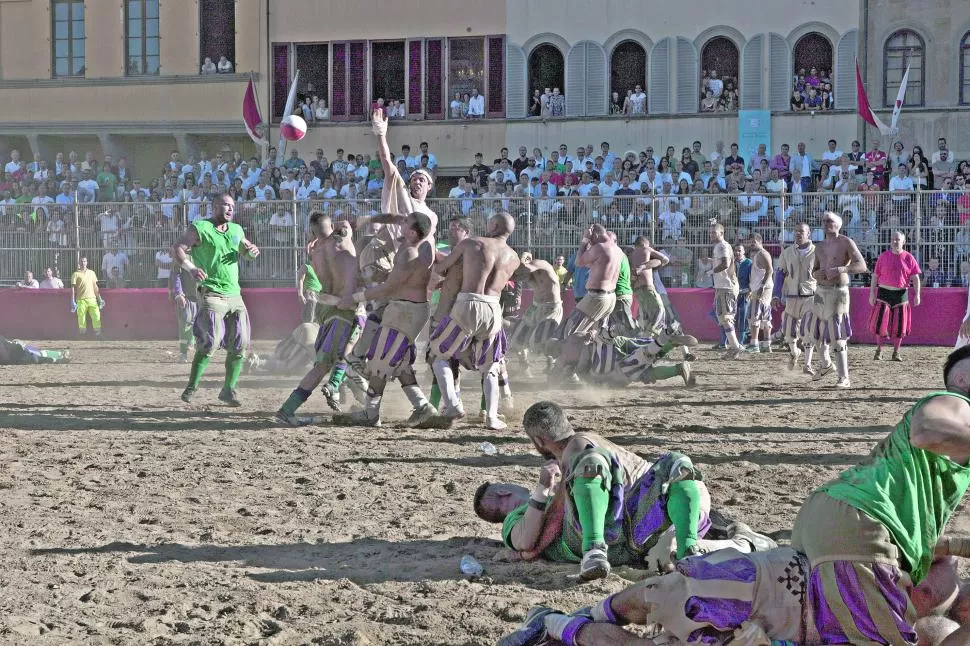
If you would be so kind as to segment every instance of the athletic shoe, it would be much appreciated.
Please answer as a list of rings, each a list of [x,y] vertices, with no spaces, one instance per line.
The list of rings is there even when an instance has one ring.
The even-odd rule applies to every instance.
[[[771,342],[762,342],[762,351],[768,353],[773,353],[772,349]]]
[[[711,525],[705,538],[716,540],[729,539],[732,535],[733,530],[736,522],[719,510],[715,508],[710,510],[708,517]]]
[[[686,386],[690,387],[696,385],[696,379],[691,373],[691,368],[689,362],[683,362],[678,365],[679,372],[683,379]]]
[[[745,350],[743,346],[740,346],[736,349],[729,349],[723,356],[722,354],[722,359],[727,360],[741,360],[745,354]]]
[[[752,344],[746,348],[745,352],[752,354],[760,354],[762,351],[758,344]]]
[[[606,546],[602,545],[595,545],[588,550],[584,555],[580,567],[580,571],[579,578],[583,581],[590,581],[607,577],[610,573],[611,569],[607,556]]]
[[[566,380],[568,384],[579,385],[583,383],[580,377],[575,373],[571,373]]]
[[[293,427],[297,427],[309,425],[310,420],[296,416],[295,414],[290,414],[280,409],[275,413],[275,421],[283,425]]]
[[[842,389],[847,389],[851,387],[851,383],[849,378],[846,376],[844,377],[840,377],[837,382],[835,387]]]
[[[336,425],[374,427],[381,427],[382,423],[379,416],[373,418],[369,416],[367,410],[366,409],[355,412],[343,414],[333,415],[332,422]]]
[[[187,386],[181,395],[181,400],[186,403],[190,403],[193,396],[196,393],[197,389],[191,386]]]
[[[799,359],[801,355],[801,351],[796,350],[791,353],[789,361],[788,368],[790,371],[794,371],[797,365]]]
[[[340,412],[341,410],[340,406],[341,400],[339,390],[332,390],[329,384],[325,384],[321,387],[321,391],[328,405],[333,411]]]
[[[235,389],[227,388],[223,388],[218,395],[218,399],[231,407],[241,407],[242,405],[241,401],[239,400]]]
[[[545,626],[545,618],[550,615],[563,613],[548,607],[539,606],[531,608],[522,624],[512,633],[501,638],[497,645],[502,646],[538,646],[545,641],[547,633]]]
[[[509,426],[497,415],[495,420],[486,420],[485,424],[484,426],[486,430],[498,431],[506,429]]]
[[[697,361],[698,357],[694,354],[690,352],[686,352],[684,355],[684,361],[691,362]]]
[[[811,365],[805,365],[803,368],[803,373],[810,376],[814,379],[816,377],[817,373],[814,368],[813,369]]]
[[[896,362],[902,362],[903,360],[898,352],[893,352],[891,359],[891,361]]]
[[[751,545],[752,551],[757,552],[764,552],[778,547],[777,542],[766,536],[753,531],[751,527],[746,524],[741,522],[736,522],[732,527],[730,531],[731,539],[736,541],[743,540]]]
[[[874,360],[879,361],[881,360],[882,356],[882,348],[877,348],[874,355]]]
[[[434,406],[427,402],[421,406],[413,410],[406,423],[408,427],[415,427],[427,421],[438,414],[438,412]]]
[[[827,364],[822,364],[819,368],[817,372],[812,378],[813,381],[819,381],[834,370],[834,363],[829,363]]]

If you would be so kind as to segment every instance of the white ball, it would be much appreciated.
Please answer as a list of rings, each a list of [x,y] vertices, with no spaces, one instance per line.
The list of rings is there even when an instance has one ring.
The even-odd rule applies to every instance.
[[[289,141],[299,141],[306,135],[307,129],[306,121],[301,117],[294,114],[286,117],[282,120],[280,127],[283,138]]]

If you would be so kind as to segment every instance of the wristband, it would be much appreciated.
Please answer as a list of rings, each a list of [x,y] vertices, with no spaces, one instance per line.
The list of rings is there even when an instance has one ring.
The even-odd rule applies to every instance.
[[[536,500],[532,498],[529,498],[528,506],[539,511],[545,511],[548,505],[548,503],[544,501],[542,502]]]
[[[198,269],[190,259],[186,258],[185,260],[181,262],[181,267],[186,270],[190,272],[197,271]]]
[[[360,291],[353,294],[353,301],[356,303],[361,303],[367,300],[365,296],[365,291]]]

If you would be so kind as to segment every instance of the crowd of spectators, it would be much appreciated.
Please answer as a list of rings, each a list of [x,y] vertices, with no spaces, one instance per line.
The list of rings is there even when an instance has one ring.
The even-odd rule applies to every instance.
[[[828,111],[835,108],[833,91],[832,70],[819,69],[813,66],[806,75],[805,69],[800,69],[794,77],[790,105],[792,111]]]
[[[720,77],[716,69],[702,70],[700,94],[700,112],[736,112],[739,106],[738,81],[736,77],[730,76]]]
[[[888,154],[876,139],[865,153],[857,140],[846,153],[831,139],[823,151],[808,152],[803,142],[769,153],[763,145],[746,159],[735,145],[717,141],[709,152],[699,140],[685,147],[615,153],[607,142],[570,148],[565,143],[549,151],[520,147],[514,159],[505,148],[487,162],[481,152],[455,185],[441,177],[434,207],[444,221],[453,216],[469,217],[477,227],[498,210],[510,211],[520,224],[513,242],[551,259],[571,250],[584,226],[599,221],[615,231],[624,245],[641,235],[653,236],[655,244],[673,249],[678,262],[666,270],[675,284],[689,283],[709,251],[707,227],[712,220],[721,221],[734,241],[760,232],[774,254],[791,239],[792,224],[806,220],[818,239],[823,212],[835,211],[845,219],[845,230],[871,258],[884,248],[894,227],[908,232],[922,263],[930,268],[934,256],[949,285],[962,275],[961,264],[970,258],[970,162],[956,161],[941,137],[932,156],[896,141]],[[161,169],[136,174],[125,158],[96,160],[93,154],[59,153],[49,162],[38,155],[28,164],[14,150],[0,172],[0,229],[7,240],[0,246],[66,251],[81,248],[103,257],[102,278],[147,283],[162,280],[167,260],[160,256],[187,223],[207,216],[210,194],[227,190],[237,201],[237,218],[258,244],[272,250],[264,260],[262,279],[286,279],[294,246],[299,249],[310,210],[320,208],[340,218],[376,212],[385,177],[376,156],[337,150],[332,162],[319,147],[308,163],[294,147],[280,166],[273,148],[265,159],[224,151],[211,158],[203,150],[185,160],[175,150]],[[417,167],[436,175],[439,163],[425,141],[415,153],[405,144],[394,159],[405,181]],[[49,254],[27,265],[13,253],[1,264],[5,276],[21,276],[25,268],[55,266]]]

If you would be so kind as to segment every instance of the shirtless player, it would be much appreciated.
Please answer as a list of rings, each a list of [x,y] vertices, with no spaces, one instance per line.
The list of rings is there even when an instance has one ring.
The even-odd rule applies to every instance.
[[[484,375],[484,389],[486,404],[486,429],[499,430],[507,426],[498,417],[499,396],[498,363],[504,358],[507,347],[499,298],[502,290],[520,264],[517,254],[506,242],[514,230],[514,220],[508,213],[500,212],[491,217],[488,222],[487,235],[471,237],[459,243],[448,256],[442,259],[437,270],[445,276],[455,267],[461,267],[462,277],[461,290],[451,311],[432,332],[429,340],[431,354],[434,359],[433,368],[444,398],[442,417],[450,421],[464,416],[464,411],[456,389],[456,383],[449,363],[452,358],[459,358],[467,367],[476,369]]]
[[[630,261],[634,292],[639,307],[638,314],[638,323],[642,336],[655,337],[666,328],[664,304],[654,285],[654,270],[669,264],[669,257],[657,250],[651,247],[651,241],[646,236],[641,236],[636,239]]]
[[[813,309],[808,321],[809,334],[822,355],[822,364],[813,379],[818,381],[833,370],[833,364],[830,354],[830,345],[835,352],[835,367],[838,378],[836,388],[847,388],[851,386],[848,370],[847,343],[852,334],[849,312],[849,287],[850,275],[867,272],[866,263],[854,241],[850,238],[840,234],[842,219],[834,213],[826,212],[823,219],[824,240],[815,246],[815,257],[812,275],[818,283]]]
[[[773,289],[773,277],[772,259],[770,253],[764,248],[762,235],[754,232],[749,241],[748,246],[752,261],[750,281],[749,308],[749,326],[751,342],[749,352],[758,353],[762,351],[770,352],[772,319],[771,300]]]
[[[354,349],[354,354],[359,357],[362,351],[367,360],[366,369],[369,380],[368,397],[364,409],[355,413],[334,416],[334,424],[380,426],[380,408],[387,380],[396,377],[413,408],[408,424],[414,426],[426,421],[437,413],[418,386],[413,366],[416,352],[414,343],[427,322],[429,313],[428,290],[435,253],[431,236],[433,232],[431,218],[421,211],[408,215],[404,236],[405,241],[395,255],[393,267],[385,282],[349,296],[345,294],[340,306],[346,307],[367,301],[387,301],[380,326],[366,347],[360,339]]]
[[[355,305],[338,304],[352,296],[357,284],[357,259],[349,222],[343,220],[338,228],[332,227],[330,216],[315,210],[310,216],[310,231],[316,234],[310,251],[311,264],[325,291],[319,292],[315,318],[320,327],[314,345],[316,354],[313,366],[277,412],[276,418],[279,422],[290,425],[298,425],[302,423],[295,415],[297,409],[304,403],[337,363],[344,361],[344,353],[349,343],[359,335],[362,325],[363,312]]]
[[[601,328],[614,309],[616,301],[615,291],[624,253],[610,238],[605,228],[598,224],[592,224],[584,234],[576,258],[576,267],[587,267],[589,272],[586,282],[586,293],[560,327],[558,336],[562,344],[562,359],[568,380],[579,383],[576,367],[589,334]]]
[[[533,299],[523,318],[519,322],[510,336],[509,344],[512,349],[520,352],[526,376],[531,376],[528,363],[530,350],[537,349],[547,358],[547,371],[551,369],[553,360],[545,350],[547,343],[555,334],[562,322],[563,310],[559,279],[552,265],[546,261],[534,258],[530,252],[522,253],[520,266],[514,275],[516,281],[527,281],[533,292]]]
[[[440,321],[449,314],[461,289],[462,281],[462,275],[461,266],[454,268],[442,279],[437,283],[438,301],[432,310],[429,326],[429,334],[434,331]],[[471,235],[471,222],[466,218],[455,218],[450,219],[448,233],[449,253],[461,242]],[[433,371],[433,362],[429,346],[426,355],[426,360],[432,368],[432,384],[430,396],[430,403],[437,408],[441,398],[439,385]],[[460,366],[456,358],[450,362],[457,389],[460,379]],[[436,250],[436,262],[441,262],[448,254],[440,250]]]

